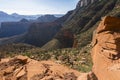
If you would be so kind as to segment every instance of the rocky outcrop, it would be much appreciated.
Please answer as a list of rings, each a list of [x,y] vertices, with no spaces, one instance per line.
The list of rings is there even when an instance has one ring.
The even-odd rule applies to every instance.
[[[77,80],[77,78],[80,74],[79,72],[66,67],[55,62],[49,61],[36,61],[32,59],[30,59],[27,57],[21,56],[17,56],[17,57],[10,59],[1,59],[0,64],[0,80]]]
[[[93,67],[93,71],[97,77],[98,79],[99,80],[120,80],[120,75],[119,77],[120,71],[120,18],[113,17],[107,16],[109,17],[104,17],[98,27],[94,34],[93,41],[92,45],[93,45],[92,53],[93,63],[94,64]]]
[[[78,78],[78,80],[120,80],[120,75],[119,77],[120,71],[120,42],[119,44],[120,38],[120,18],[107,16],[107,17],[102,18],[102,20],[99,25],[95,32],[94,32],[92,44],[92,53],[91,53],[93,61],[93,67],[92,72],[86,73],[81,74]]]
[[[87,4],[91,4],[95,2],[96,1],[102,1],[100,0],[80,0],[78,4],[77,3],[77,7],[83,7],[89,5]]]

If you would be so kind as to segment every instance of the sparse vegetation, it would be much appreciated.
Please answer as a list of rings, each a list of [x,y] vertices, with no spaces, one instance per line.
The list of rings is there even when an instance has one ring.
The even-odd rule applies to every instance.
[[[45,51],[47,50],[42,50],[42,49],[29,46],[24,47],[26,46],[24,45],[23,47],[22,44],[19,44],[20,47],[18,49],[18,45],[10,45],[2,48],[1,46],[2,49],[0,49],[1,54],[3,57],[7,57],[9,56],[13,57],[17,55],[22,55],[27,56],[33,59],[41,61],[42,60],[51,60],[57,62],[55,63],[63,64],[72,68],[83,72],[87,72],[91,70],[92,64],[92,62],[90,52],[90,47],[91,49],[90,45],[88,45],[85,47],[81,49],[75,48],[67,48],[61,49],[51,50]],[[8,47],[10,48],[7,48]],[[4,50],[5,49],[7,50]],[[2,51],[3,50],[5,51]],[[22,52],[19,52],[20,51]]]

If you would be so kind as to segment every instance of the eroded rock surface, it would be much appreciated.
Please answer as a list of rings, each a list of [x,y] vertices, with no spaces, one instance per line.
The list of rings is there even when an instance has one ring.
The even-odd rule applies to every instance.
[[[93,71],[97,77],[98,79],[99,80],[120,80],[120,18],[118,18],[107,16],[109,17],[104,17],[98,27],[94,35],[93,41],[92,45],[93,43],[92,56],[94,65],[93,67]]]
[[[69,68],[64,66],[51,61],[36,61],[32,59],[30,59],[27,57],[21,56],[17,56],[17,57],[9,59],[1,59],[0,66],[0,80],[77,80],[77,78],[80,74],[79,72],[74,70],[70,69]]]

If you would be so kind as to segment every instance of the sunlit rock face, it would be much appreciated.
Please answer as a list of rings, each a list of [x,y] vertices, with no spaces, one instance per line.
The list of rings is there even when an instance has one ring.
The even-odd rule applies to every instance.
[[[120,75],[119,77],[120,71],[120,20],[119,18],[111,17],[105,17],[101,22],[98,27],[96,31],[95,32],[93,39],[93,44],[92,42],[93,46],[92,53],[93,62],[94,66],[93,67],[93,71],[97,77],[98,79],[99,80],[120,80]]]

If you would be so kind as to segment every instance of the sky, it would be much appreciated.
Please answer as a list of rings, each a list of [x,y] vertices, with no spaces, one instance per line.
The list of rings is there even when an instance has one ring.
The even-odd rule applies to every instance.
[[[76,5],[79,0],[0,0],[0,11],[3,11],[8,13],[9,14],[15,13],[27,15],[31,15],[42,14],[64,14],[68,12],[66,11],[73,10],[76,6]]]

